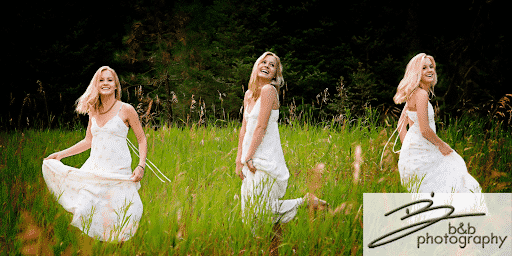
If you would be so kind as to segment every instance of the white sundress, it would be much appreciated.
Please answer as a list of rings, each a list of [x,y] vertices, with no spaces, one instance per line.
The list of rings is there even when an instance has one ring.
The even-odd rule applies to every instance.
[[[481,188],[477,180],[469,174],[464,160],[455,150],[447,156],[443,156],[439,149],[433,144],[422,136],[419,125],[417,113],[414,111],[407,111],[407,117],[415,123],[408,130],[403,142],[400,152],[398,167],[402,184],[412,193],[413,199],[417,200],[422,199],[426,199],[433,200],[434,206],[448,204],[456,208],[454,213],[471,212],[481,212],[488,213],[483,194],[481,192]],[[430,102],[428,102],[428,121],[431,129],[436,132],[434,116],[434,110]],[[430,212],[422,214],[422,219],[437,217],[441,216],[441,213]],[[430,195],[434,191],[434,198]]]
[[[58,198],[58,202],[69,212],[73,213],[72,224],[91,237],[103,241],[116,242],[129,240],[135,233],[143,212],[143,206],[138,193],[141,183],[131,181],[131,157],[127,143],[127,134],[129,129],[118,115],[123,103],[116,114],[103,127],[99,127],[94,117],[91,119],[92,123],[91,129],[92,137],[90,156],[80,169],[70,167],[55,159],[44,160],[42,167],[43,176],[50,191]]]
[[[408,189],[415,192],[426,193],[434,192],[437,193],[476,193],[482,192],[479,184],[468,172],[463,158],[454,151],[447,156],[443,156],[436,146],[422,136],[419,125],[417,113],[413,111],[407,111],[407,115],[414,123],[408,130],[403,142],[399,157],[398,166],[402,183],[405,185],[411,181],[414,183],[415,178],[421,179],[423,176],[422,184],[409,184]],[[436,133],[433,108],[429,101],[428,106],[428,119],[430,128]]]
[[[278,200],[286,194],[287,183],[290,176],[284,157],[281,145],[278,127],[279,110],[271,110],[271,114],[268,121],[267,129],[261,142],[252,158],[254,166],[257,170],[253,174],[245,164],[242,171],[245,176],[241,188],[242,212],[245,217],[251,217],[248,212],[256,217],[261,216],[267,212],[271,213],[273,223],[279,222],[284,223],[289,222],[296,215],[298,207],[304,202],[303,198],[284,200]],[[247,124],[242,146],[242,160],[246,159],[247,152],[250,146],[256,126],[261,104],[260,97],[256,102],[250,113],[246,109],[244,112]]]

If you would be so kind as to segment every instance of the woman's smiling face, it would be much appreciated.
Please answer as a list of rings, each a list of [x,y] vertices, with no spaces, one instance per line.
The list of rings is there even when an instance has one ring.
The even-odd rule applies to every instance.
[[[271,55],[267,55],[258,65],[258,77],[270,81],[275,77],[276,71],[276,59],[275,57]]]
[[[425,58],[423,61],[422,66],[420,83],[427,85],[430,85],[435,79],[436,73],[434,65],[430,59],[431,58]]]
[[[114,76],[111,71],[107,70],[103,70],[100,75],[98,82],[98,90],[101,95],[108,95],[114,93],[117,87],[116,86],[115,80]]]

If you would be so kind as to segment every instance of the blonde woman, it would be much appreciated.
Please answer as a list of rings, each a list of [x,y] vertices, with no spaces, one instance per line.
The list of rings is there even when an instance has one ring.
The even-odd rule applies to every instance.
[[[266,213],[272,216],[273,223],[285,223],[291,220],[296,214],[298,207],[304,203],[304,199],[308,199],[306,203],[310,202],[315,206],[321,204],[325,206],[326,202],[308,194],[305,198],[278,200],[285,195],[288,180],[290,175],[286,165],[281,145],[277,121],[279,116],[279,108],[278,89],[284,82],[282,74],[282,66],[278,56],[270,52],[264,52],[256,61],[253,67],[249,83],[249,89],[245,92],[243,121],[239,136],[238,150],[236,160],[236,173],[242,180],[241,194],[242,202],[242,211],[245,218],[260,217]]]
[[[136,232],[143,210],[143,206],[139,196],[138,191],[144,172],[147,150],[146,138],[137,113],[131,105],[121,102],[121,88],[118,77],[115,71],[109,67],[103,65],[94,75],[86,91],[77,101],[76,112],[83,114],[89,114],[89,120],[85,138],[71,147],[52,154],[44,159],[42,168],[43,176],[50,191],[57,197],[59,202],[65,209],[73,214],[72,224],[91,237],[104,241],[114,242],[125,241],[131,238]],[[132,173],[131,165],[132,161],[126,139],[130,127],[134,130],[139,146],[140,158],[137,166]],[[81,153],[91,148],[90,156],[80,169],[64,165],[60,160],[66,157]]]
[[[429,193],[433,192],[438,193],[466,192],[470,193],[482,192],[479,183],[469,174],[464,161],[451,147],[437,136],[434,118],[434,110],[429,100],[429,96],[437,82],[436,65],[433,57],[421,52],[411,59],[407,66],[404,77],[398,86],[397,91],[393,99],[396,104],[406,103],[398,123],[399,136],[402,143],[399,159],[398,166],[402,183],[412,192]]]

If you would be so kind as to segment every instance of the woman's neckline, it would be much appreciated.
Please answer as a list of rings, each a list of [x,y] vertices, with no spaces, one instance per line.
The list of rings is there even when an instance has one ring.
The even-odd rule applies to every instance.
[[[92,118],[96,125],[97,126],[100,128],[101,128],[105,127],[108,123],[116,117],[118,117],[122,120],[119,116],[119,113],[123,105],[122,101],[121,103],[120,106],[117,112],[117,113],[101,126],[97,123],[97,119],[96,117],[92,117]],[[117,104],[117,100],[116,103],[113,105]],[[125,123],[126,128],[127,127]],[[124,125],[124,122],[123,123]]]

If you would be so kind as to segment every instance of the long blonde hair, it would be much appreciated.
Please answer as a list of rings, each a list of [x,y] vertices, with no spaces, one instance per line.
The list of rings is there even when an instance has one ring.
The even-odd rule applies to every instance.
[[[98,110],[102,105],[100,95],[98,89],[99,78],[102,71],[108,70],[108,71],[112,72],[116,86],[115,93],[115,98],[120,101],[121,95],[121,88],[120,84],[119,79],[116,72],[111,68],[107,66],[102,66],[97,70],[92,79],[84,94],[76,101],[76,112],[83,114],[89,114],[93,112]]]
[[[399,84],[397,88],[397,91],[393,98],[395,104],[399,104],[405,102],[416,88],[420,86],[419,85],[421,80],[421,73],[423,64],[423,60],[426,58],[430,59],[433,65],[434,69],[434,80],[429,89],[429,93],[433,94],[433,89],[437,82],[436,64],[433,57],[424,53],[419,53],[410,60],[406,68],[404,77]]]
[[[259,98],[260,94],[261,88],[258,87],[256,82],[258,78],[258,64],[261,63],[266,56],[269,55],[273,56],[276,60],[276,72],[275,77],[271,80],[271,85],[275,86],[278,92],[280,88],[284,83],[284,79],[282,73],[283,68],[279,57],[275,54],[271,52],[265,52],[257,59],[253,66],[248,86],[249,90],[251,90],[252,94],[252,98],[255,100]]]

